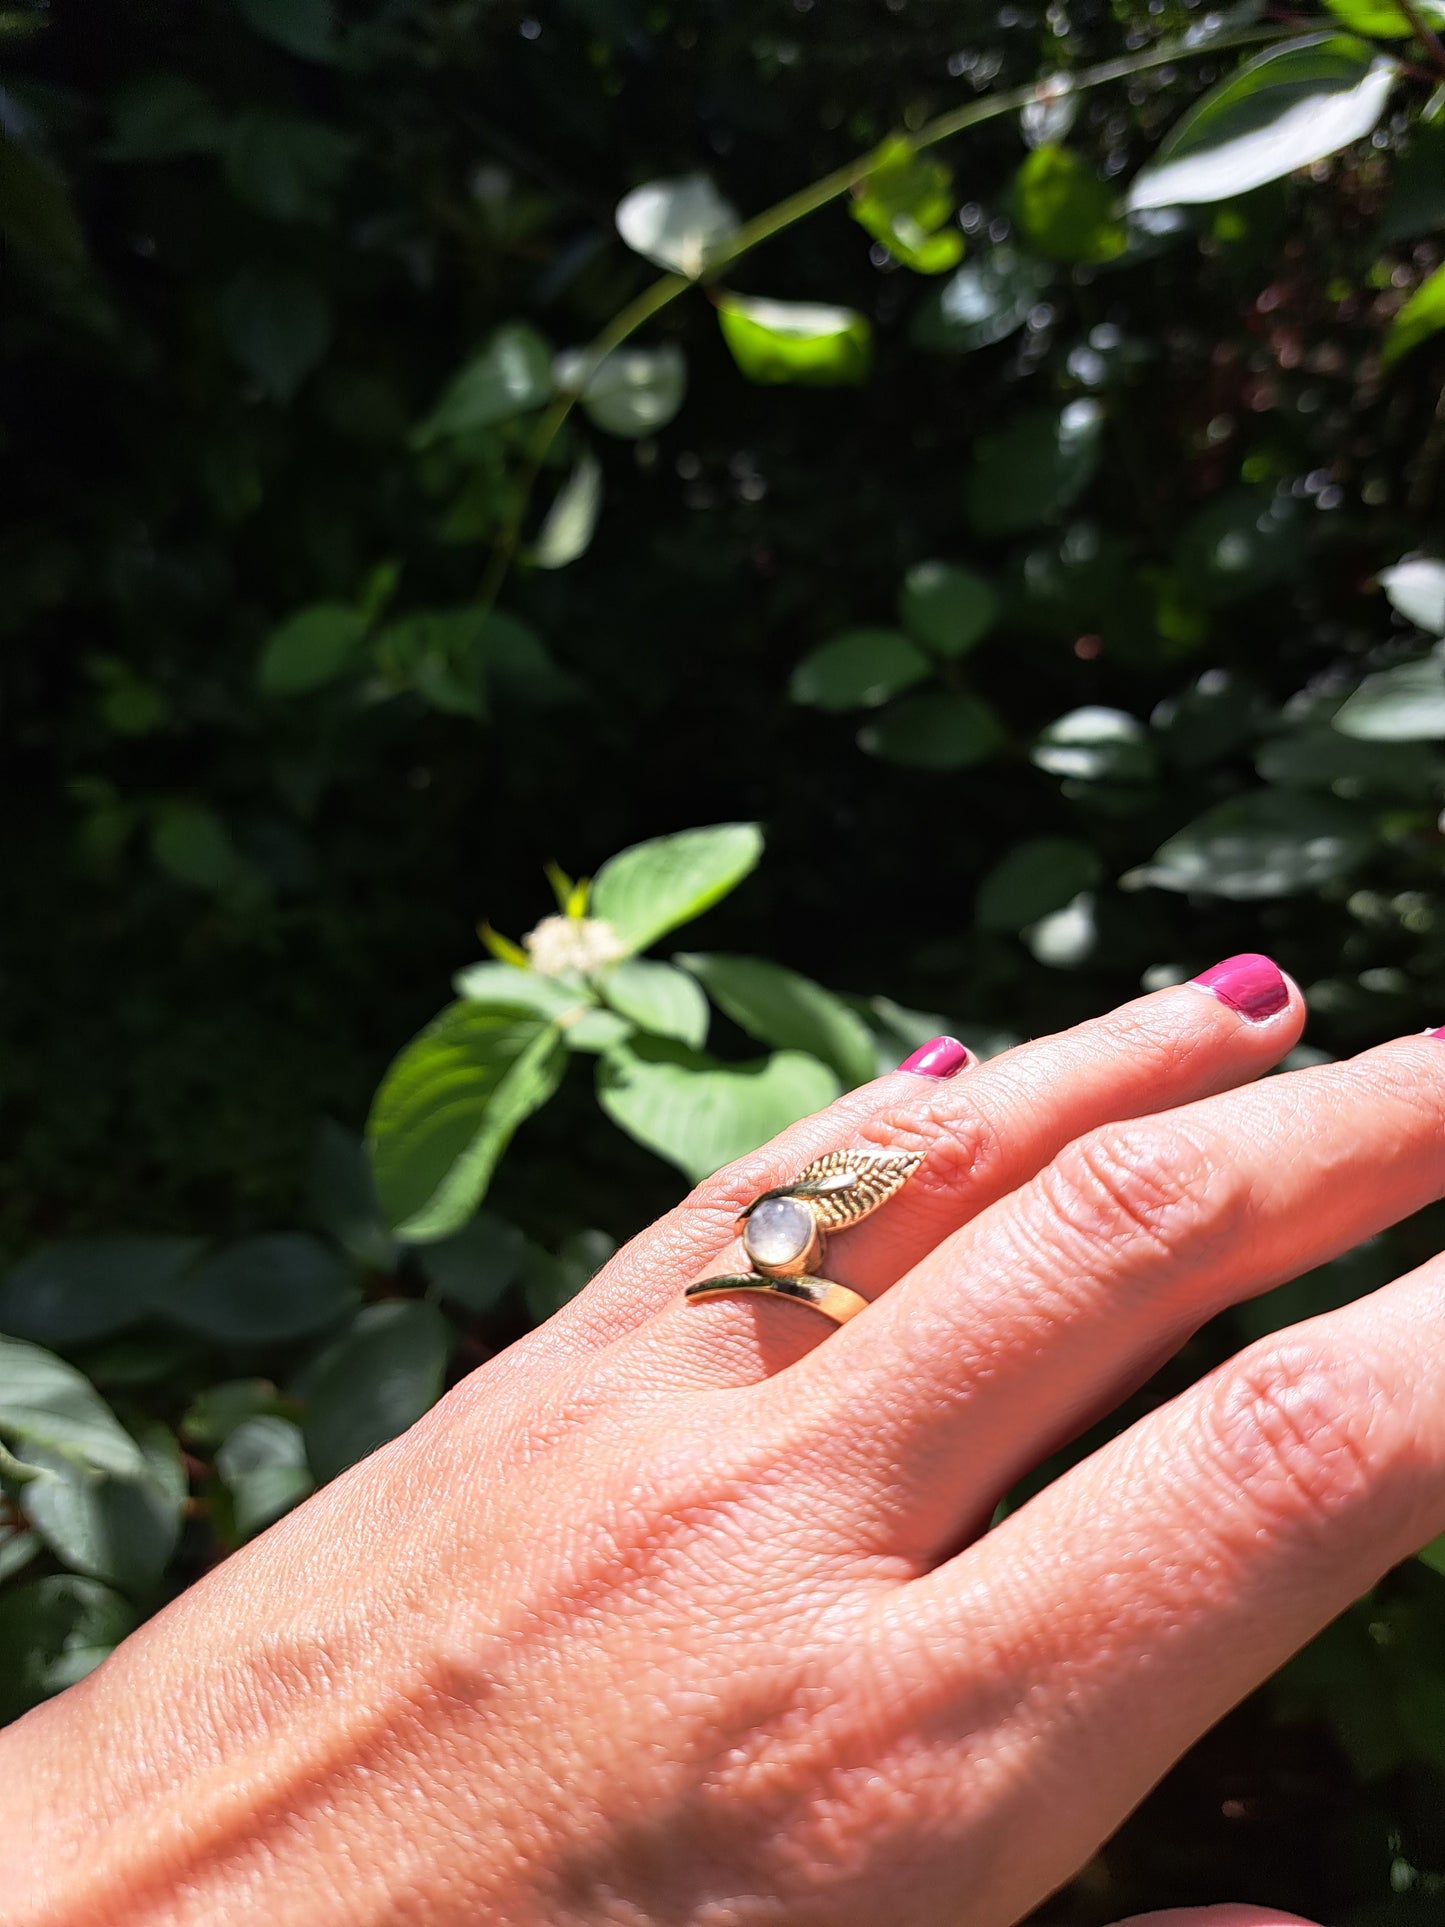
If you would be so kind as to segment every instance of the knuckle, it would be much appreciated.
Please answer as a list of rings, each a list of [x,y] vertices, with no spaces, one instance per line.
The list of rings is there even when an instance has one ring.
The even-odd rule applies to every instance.
[[[1247,1185],[1229,1158],[1216,1158],[1180,1128],[1128,1123],[1106,1126],[1071,1143],[1040,1175],[1040,1187],[1053,1219],[1094,1256],[1167,1258],[1232,1235],[1248,1205]]]
[[[961,1185],[978,1180],[1001,1156],[998,1135],[987,1112],[973,1100],[961,1106],[958,1094],[941,1095],[930,1110],[870,1120],[861,1133],[871,1147],[889,1151],[901,1150],[922,1153],[923,1162],[909,1185],[916,1199],[931,1191],[957,1198]]]
[[[1301,1338],[1246,1352],[1220,1380],[1206,1415],[1207,1451],[1231,1503],[1243,1494],[1270,1522],[1316,1527],[1376,1503],[1396,1459],[1387,1418],[1391,1400],[1379,1373],[1365,1357],[1325,1349],[1317,1341]]]

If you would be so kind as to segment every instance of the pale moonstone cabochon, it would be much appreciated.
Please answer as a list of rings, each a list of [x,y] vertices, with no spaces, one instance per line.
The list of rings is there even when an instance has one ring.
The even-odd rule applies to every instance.
[[[785,1197],[764,1200],[758,1204],[747,1218],[743,1233],[744,1248],[755,1263],[773,1266],[795,1263],[807,1251],[815,1236],[816,1223],[812,1210],[801,1200]]]

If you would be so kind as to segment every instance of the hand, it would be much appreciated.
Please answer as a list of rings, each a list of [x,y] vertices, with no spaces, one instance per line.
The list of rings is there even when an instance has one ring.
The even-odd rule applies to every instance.
[[[11,1922],[264,1926],[638,1927],[642,1925],[1004,1927],[1071,1874],[1195,1737],[1392,1564],[1445,1527],[1445,1266],[1435,1262],[1368,1299],[1255,1346],[1071,1470],[990,1532],[991,1513],[1019,1476],[1114,1403],[1212,1314],[1351,1245],[1445,1191],[1445,1044],[1429,1035],[1393,1042],[1353,1060],[1253,1083],[1298,1037],[1299,995],[1259,965],[1146,997],[1105,1018],[946,1078],[897,1073],[878,1079],[715,1178],[624,1250],[565,1312],[456,1388],[426,1419],[231,1559],[135,1635],[91,1678],[9,1730],[0,1751]],[[831,1243],[827,1274],[879,1301],[843,1328],[773,1297],[682,1302],[686,1282],[725,1269],[738,1210],[827,1149],[917,1149],[924,1162],[891,1203]]]

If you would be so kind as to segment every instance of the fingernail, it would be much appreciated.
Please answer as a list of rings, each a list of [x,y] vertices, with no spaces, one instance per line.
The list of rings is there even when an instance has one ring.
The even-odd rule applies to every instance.
[[[1289,988],[1277,966],[1267,957],[1257,953],[1243,953],[1224,960],[1191,980],[1211,992],[1222,1002],[1252,1022],[1261,1022],[1284,1009],[1289,1001]]]
[[[955,1038],[944,1035],[928,1041],[905,1058],[899,1067],[902,1071],[939,1078],[950,1077],[976,1060],[969,1048]]]
[[[1425,1034],[1438,1039],[1445,1039],[1445,1027],[1426,1029]]]

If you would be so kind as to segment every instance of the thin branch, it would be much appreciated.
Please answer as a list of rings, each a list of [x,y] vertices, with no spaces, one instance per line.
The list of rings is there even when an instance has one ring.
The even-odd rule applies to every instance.
[[[1445,75],[1445,45],[1420,12],[1415,0],[1397,0],[1400,10],[1409,22],[1416,37],[1427,50],[1436,69],[1440,74]]]
[[[555,398],[541,418],[509,514],[496,539],[478,596],[483,610],[492,608],[517,552],[530,498],[548,453],[598,365],[647,322],[698,283],[688,277],[668,273],[652,283],[614,317],[588,347],[575,385]],[[881,153],[897,136],[892,137],[744,223],[730,241],[710,257],[701,280],[706,285],[761,244],[854,190],[876,168]],[[1280,39],[1275,28],[1254,28],[1190,44],[1176,41],[1062,76],[1071,92],[1084,92],[1154,68]],[[934,118],[916,132],[902,136],[915,151],[937,146],[974,127],[1010,115],[1035,102],[1046,83],[1036,81],[977,100]],[[1414,22],[1413,0],[1398,0]]]

